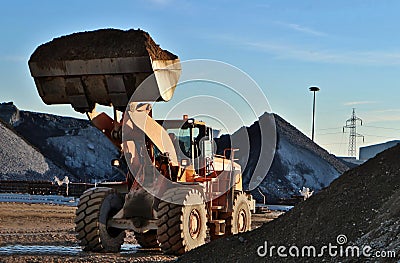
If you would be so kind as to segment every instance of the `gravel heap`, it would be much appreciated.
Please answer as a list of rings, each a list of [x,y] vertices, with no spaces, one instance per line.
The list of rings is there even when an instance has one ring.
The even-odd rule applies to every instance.
[[[91,182],[109,180],[124,180],[125,178],[119,172],[112,168],[110,164],[112,159],[119,157],[119,151],[101,131],[91,125],[88,120],[84,120],[47,114],[24,111],[20,111],[20,120],[17,126],[14,127],[17,132],[34,145],[46,156],[70,173],[75,175],[77,181],[86,182]]]
[[[0,180],[48,180],[52,181],[54,176],[61,178],[67,175],[67,176],[71,177],[71,175],[59,168],[50,160],[44,156],[36,149],[13,131],[11,127],[0,119],[0,168]]]
[[[309,137],[305,135],[292,125],[277,114],[274,114],[274,116],[278,133],[278,142],[280,138],[285,138],[291,144],[300,146],[305,149],[312,152],[316,153],[321,158],[330,164],[341,174],[349,169],[344,163],[333,155],[328,153],[328,152],[317,144],[312,141]]]
[[[126,31],[115,29],[99,29],[99,30],[75,33],[68,35],[56,38],[51,41],[40,46],[32,54],[29,62],[46,63],[68,60],[79,60],[107,58],[126,57],[134,57],[149,56],[154,60],[167,60],[176,59],[177,56],[167,51],[160,48],[154,41],[147,32],[139,29],[137,30],[131,29]]]
[[[96,128],[87,120],[26,111],[19,111],[13,104],[14,113],[8,111],[8,115],[15,115],[17,112],[19,117],[17,122],[9,122],[8,125],[29,144],[33,146],[43,156],[59,167],[67,173],[72,175],[68,178],[73,182],[94,182],[99,180],[116,181],[125,180],[125,177],[110,165],[111,160],[120,156],[119,150],[111,143],[109,139]],[[11,107],[7,104],[0,104],[0,112]],[[4,154],[9,152],[12,148],[3,148]],[[18,178],[7,178],[11,180],[15,180]],[[32,162],[33,166],[37,164]]]
[[[293,126],[278,115],[274,113],[277,140],[274,158],[271,166],[269,170],[265,170],[265,178],[258,188],[266,195],[268,203],[275,203],[282,199],[287,199],[299,194],[300,189],[307,187],[316,192],[326,187],[335,179],[348,169],[346,165],[334,156],[319,146]],[[239,150],[234,156],[240,160],[238,161],[242,166],[244,187],[246,188],[249,181],[258,162],[263,162],[262,157],[260,154],[261,148],[266,139],[261,137],[260,125],[269,125],[271,121],[268,121],[269,116],[266,112],[259,120],[249,127],[243,127],[231,136],[225,135],[216,140],[219,150],[230,148],[230,141],[236,142],[236,136],[247,132],[250,145],[249,158],[242,156],[244,152]],[[257,190],[251,192],[255,198],[263,201]]]
[[[326,250],[323,257],[313,259],[308,257],[300,258],[291,257],[285,258],[278,257],[275,249],[272,259],[269,254],[265,257],[258,256],[257,249],[268,241],[268,247],[282,245],[288,248],[293,245],[299,248],[306,246],[315,246],[319,254],[322,246],[330,244],[345,248],[350,245],[359,247],[360,251],[366,246],[370,246],[372,250],[366,252],[372,254],[378,251],[392,251],[396,253],[397,259],[376,259],[372,261],[397,262],[400,258],[400,144],[381,153],[360,166],[346,172],[332,183],[329,187],[296,206],[289,212],[275,220],[265,224],[256,230],[232,237],[221,239],[189,252],[182,257],[180,262],[218,262],[222,259],[226,262],[263,262],[270,260],[274,262],[315,262],[322,262],[322,259],[326,262],[364,262],[366,258],[345,257],[345,253],[343,257],[331,257]],[[339,244],[337,238],[340,234],[347,237],[341,239]],[[335,249],[340,256],[339,248]]]

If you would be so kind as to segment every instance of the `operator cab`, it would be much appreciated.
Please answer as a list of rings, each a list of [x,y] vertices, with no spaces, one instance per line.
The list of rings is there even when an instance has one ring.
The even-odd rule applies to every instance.
[[[173,143],[180,166],[184,168],[191,166],[197,175],[202,176],[206,176],[212,172],[211,166],[214,157],[215,147],[213,136],[213,128],[207,127],[204,122],[195,120],[190,118],[185,118],[182,120],[156,120],[168,133]],[[156,149],[155,154],[155,158],[159,153]]]

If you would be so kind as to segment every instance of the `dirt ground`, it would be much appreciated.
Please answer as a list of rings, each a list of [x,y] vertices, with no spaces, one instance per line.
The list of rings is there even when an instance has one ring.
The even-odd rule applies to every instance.
[[[136,241],[130,232],[125,240],[125,244],[131,244],[131,250],[127,249],[120,253],[116,254],[105,254],[84,252],[79,249],[79,245],[75,235],[74,227],[75,207],[40,204],[6,203],[0,203],[0,262],[73,262],[170,262],[175,261],[178,257],[163,255],[160,250],[150,249],[143,249],[135,247]],[[257,228],[264,223],[272,220],[282,213],[277,212],[261,214],[253,214],[253,228]],[[31,251],[26,246],[43,246],[54,248],[50,252],[43,247],[43,251],[38,251],[37,248]],[[19,245],[23,245],[22,250]]]

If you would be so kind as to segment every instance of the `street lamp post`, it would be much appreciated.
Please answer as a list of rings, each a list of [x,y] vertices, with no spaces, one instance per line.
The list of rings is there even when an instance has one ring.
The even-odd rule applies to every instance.
[[[313,107],[312,124],[312,141],[314,141],[314,135],[315,119],[315,112],[316,96],[316,92],[320,90],[320,88],[316,87],[310,87],[309,89],[312,93],[313,91]]]

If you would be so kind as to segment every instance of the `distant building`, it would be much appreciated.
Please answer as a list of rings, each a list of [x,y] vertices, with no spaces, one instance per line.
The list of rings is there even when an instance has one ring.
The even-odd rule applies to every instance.
[[[377,154],[400,143],[400,140],[392,140],[394,141],[389,141],[384,143],[372,145],[368,146],[360,147],[359,152],[359,160],[364,162],[365,161],[376,156],[376,154]]]

